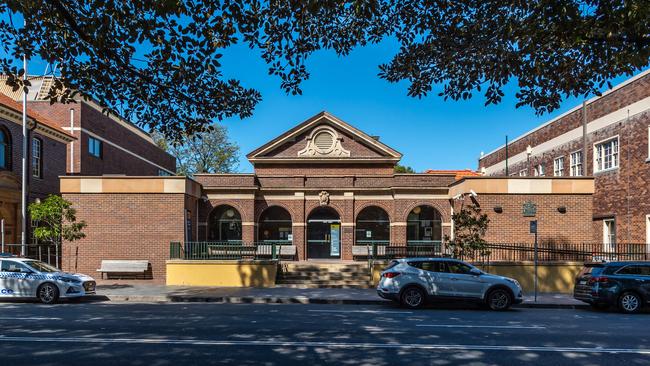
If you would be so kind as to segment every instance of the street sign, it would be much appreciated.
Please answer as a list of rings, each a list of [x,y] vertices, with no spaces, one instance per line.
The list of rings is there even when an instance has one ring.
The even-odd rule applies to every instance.
[[[530,233],[532,234],[536,234],[537,232],[537,220],[532,220],[534,221],[530,221]]]

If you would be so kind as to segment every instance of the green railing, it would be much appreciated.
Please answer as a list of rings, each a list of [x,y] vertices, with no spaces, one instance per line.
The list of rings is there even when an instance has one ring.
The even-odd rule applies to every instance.
[[[230,241],[226,242],[170,242],[170,259],[199,260],[223,260],[262,259],[273,259],[288,258],[293,259],[295,256],[295,250],[290,241],[269,241],[249,243],[238,241]]]

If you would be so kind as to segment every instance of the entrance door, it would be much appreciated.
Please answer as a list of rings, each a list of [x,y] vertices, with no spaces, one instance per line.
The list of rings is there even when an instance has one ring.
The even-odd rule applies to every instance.
[[[328,207],[321,207],[314,210],[307,220],[307,258],[333,259],[340,258],[341,246],[341,224],[339,215],[332,209]]]

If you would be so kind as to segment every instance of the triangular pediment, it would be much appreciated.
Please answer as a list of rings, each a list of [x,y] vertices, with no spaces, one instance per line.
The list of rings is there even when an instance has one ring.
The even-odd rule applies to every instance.
[[[332,115],[326,112],[321,112],[248,154],[247,158],[253,163],[260,162],[296,162],[309,161],[366,162],[398,162],[402,156],[399,152],[380,142],[377,138],[373,137]]]

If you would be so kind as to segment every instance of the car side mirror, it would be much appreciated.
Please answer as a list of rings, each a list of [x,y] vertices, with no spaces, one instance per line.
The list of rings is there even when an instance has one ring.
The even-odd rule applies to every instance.
[[[476,268],[472,268],[470,271],[470,274],[473,275],[478,276],[482,275],[483,272],[480,270]]]

